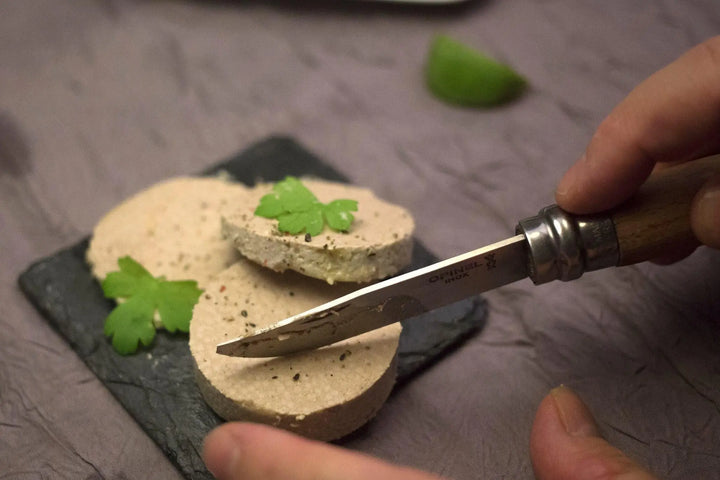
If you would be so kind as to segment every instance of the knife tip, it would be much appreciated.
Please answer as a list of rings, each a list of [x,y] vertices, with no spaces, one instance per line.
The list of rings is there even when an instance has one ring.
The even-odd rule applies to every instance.
[[[221,355],[232,356],[243,356],[243,353],[246,348],[247,344],[241,340],[244,338],[242,337],[234,339],[216,345],[216,353]]]

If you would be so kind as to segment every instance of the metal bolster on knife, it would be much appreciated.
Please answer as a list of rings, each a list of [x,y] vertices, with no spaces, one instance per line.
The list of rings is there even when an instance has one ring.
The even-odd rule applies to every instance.
[[[521,220],[516,229],[516,234],[522,234],[526,237],[528,252],[528,275],[536,285],[556,280],[568,281],[576,279],[586,272],[617,265],[619,258],[618,240],[612,219],[607,216],[574,216],[562,210],[556,205],[551,205],[540,210],[538,215]]]

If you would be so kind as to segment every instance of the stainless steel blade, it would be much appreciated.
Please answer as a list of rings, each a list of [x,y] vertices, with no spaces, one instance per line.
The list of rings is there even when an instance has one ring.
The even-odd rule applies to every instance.
[[[326,345],[409,318],[483,292],[528,277],[527,264],[526,239],[522,234],[493,244],[369,286],[245,336],[219,344],[216,353],[232,356],[253,357],[265,357],[285,355]]]

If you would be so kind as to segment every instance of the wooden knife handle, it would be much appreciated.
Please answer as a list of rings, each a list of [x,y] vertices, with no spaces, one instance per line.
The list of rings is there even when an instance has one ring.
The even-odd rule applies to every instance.
[[[698,243],[692,231],[690,223],[690,211],[694,197],[708,178],[715,174],[720,174],[720,154],[655,171],[630,200],[612,211],[611,216],[617,235],[619,254],[618,265],[629,265],[656,258],[669,250]]]
[[[630,200],[612,211],[595,215],[581,216],[572,215],[553,205],[541,209],[538,215],[521,220],[515,231],[525,236],[527,244],[527,265],[528,275],[537,285],[555,280],[569,281],[580,277],[583,273],[613,266],[629,265],[659,257],[675,248],[684,248],[698,243],[692,231],[690,223],[690,210],[695,196],[704,183],[715,174],[720,174],[720,154],[656,171]]]

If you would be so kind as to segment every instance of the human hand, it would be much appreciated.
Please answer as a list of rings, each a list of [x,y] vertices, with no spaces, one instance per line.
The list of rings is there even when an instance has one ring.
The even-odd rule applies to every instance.
[[[573,391],[566,387],[561,386],[552,390],[544,399],[537,410],[531,433],[530,452],[534,471],[537,480],[592,480],[596,479],[617,480],[658,480],[655,477],[601,437],[596,423],[587,407]]]
[[[720,152],[720,39],[719,35],[690,50],[677,60],[648,78],[630,93],[601,123],[580,160],[568,170],[557,187],[556,200],[560,207],[572,213],[581,214],[593,213],[615,207],[630,197],[655,169],[670,164],[689,161]],[[695,197],[691,211],[691,226],[696,237],[701,243],[720,249],[720,175],[707,180]],[[693,244],[660,260],[666,262],[678,260],[692,252],[697,244]]]
[[[293,434],[264,425],[245,423],[227,423],[218,427],[207,436],[203,450],[203,458],[209,470],[220,480],[396,480],[440,480],[437,476],[410,468],[393,465],[372,457],[328,444],[303,438]]]
[[[256,424],[228,423],[213,430],[206,439],[203,456],[209,469],[220,480],[440,480],[440,477],[414,469],[393,465],[363,454],[348,451],[339,447],[305,439],[287,432]],[[600,437],[595,421],[582,401],[568,387],[555,388],[541,403],[536,414],[531,436],[530,452],[537,480],[593,480],[598,478],[632,480],[655,480],[655,478]]]

